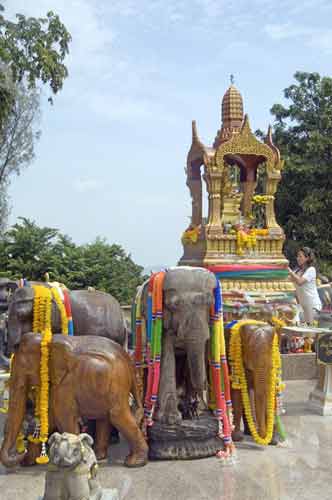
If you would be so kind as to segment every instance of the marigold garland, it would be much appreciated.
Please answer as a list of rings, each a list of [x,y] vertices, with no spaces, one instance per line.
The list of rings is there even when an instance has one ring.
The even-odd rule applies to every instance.
[[[257,230],[254,228],[247,232],[246,232],[242,230],[238,230],[236,234],[236,249],[237,255],[243,255],[244,251],[244,249],[251,250],[257,247]]]
[[[183,244],[193,244],[197,243],[199,236],[200,232],[200,228],[199,227],[195,227],[191,229],[187,229],[182,235],[182,236],[181,240]]]
[[[230,351],[230,360],[232,372],[232,387],[235,389],[240,389],[245,413],[250,431],[253,438],[259,445],[267,445],[271,442],[273,434],[274,422],[276,411],[276,395],[280,395],[282,389],[281,376],[281,360],[279,350],[278,335],[274,334],[272,349],[272,369],[271,367],[267,404],[267,417],[266,436],[259,435],[253,418],[244,366],[243,365],[241,333],[242,327],[246,325],[264,325],[264,322],[253,320],[244,320],[238,322],[231,328]]]
[[[271,321],[272,323],[276,328],[278,330],[286,326],[286,322],[282,320],[275,316],[272,316]]]
[[[254,195],[252,199],[252,201],[256,204],[267,204],[270,200],[274,199],[274,196],[270,195]]]
[[[29,436],[29,440],[33,442],[42,442],[42,450],[41,454],[36,460],[37,463],[42,464],[48,463],[49,460],[46,451],[46,443],[48,439],[49,405],[49,345],[52,340],[52,298],[56,302],[61,317],[62,333],[68,336],[68,321],[65,308],[61,300],[58,290],[55,288],[49,288],[43,285],[33,285],[34,293],[33,322],[33,332],[40,333],[42,337],[41,344],[40,377],[40,391],[36,390],[35,403],[35,415],[40,423],[39,431],[33,436]]]
[[[62,334],[67,335],[68,335],[68,319],[63,301],[62,301],[59,293],[57,289],[56,288],[52,288],[51,290],[52,296],[56,303],[61,316],[61,323],[62,327],[61,330]]]

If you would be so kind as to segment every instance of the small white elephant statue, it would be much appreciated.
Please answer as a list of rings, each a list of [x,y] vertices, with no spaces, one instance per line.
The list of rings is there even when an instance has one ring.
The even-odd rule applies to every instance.
[[[101,500],[103,495],[102,490],[97,479],[97,471],[98,467],[96,457],[94,451],[92,450],[93,440],[90,435],[84,433],[79,435],[67,433],[60,434],[56,432],[49,438],[49,453],[50,461],[46,475],[45,490],[43,500]]]

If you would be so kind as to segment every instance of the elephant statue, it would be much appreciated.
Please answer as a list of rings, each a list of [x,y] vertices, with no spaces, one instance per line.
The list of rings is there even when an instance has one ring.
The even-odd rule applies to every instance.
[[[143,409],[137,393],[136,376],[131,359],[121,346],[107,338],[92,336],[73,337],[54,334],[49,347],[49,373],[50,387],[49,410],[49,432],[55,431],[79,434],[79,423],[82,418],[96,419],[97,423],[96,449],[108,445],[110,423],[116,427],[129,442],[130,452],[125,462],[128,467],[144,466],[147,461],[147,445],[137,422],[143,419]],[[40,387],[41,334],[27,333],[23,336],[14,358],[10,383],[10,397],[7,421],[0,457],[3,464],[9,467],[21,462],[25,454],[16,452],[16,440],[21,429],[26,409],[28,391],[31,386]],[[130,392],[137,403],[136,418],[132,415],[129,404]]]
[[[97,478],[98,467],[96,457],[92,448],[93,440],[89,435],[84,433],[79,435],[67,433],[60,434],[55,432],[49,439],[49,446],[50,466],[46,474],[45,485],[45,491],[42,500],[79,500],[83,499],[92,500],[101,500],[103,492]]]
[[[117,300],[110,295],[99,291],[75,290],[69,292],[74,330],[74,335],[95,335],[110,338],[121,345],[125,346],[127,337],[125,324],[122,312],[121,307]],[[9,353],[13,352],[24,334],[32,331],[34,290],[31,286],[25,286],[15,290],[10,301],[8,312],[8,349]],[[52,329],[53,333],[61,333],[61,316],[53,299],[52,308]],[[35,284],[42,284],[45,286],[50,286],[46,283],[32,283]]]
[[[9,360],[6,355],[7,351],[7,333],[8,320],[7,313],[11,297],[13,292],[18,286],[16,282],[9,279],[1,277],[0,280],[0,369],[9,370]]]
[[[272,350],[275,333],[275,329],[269,324],[254,325],[244,324],[240,330],[242,349],[242,357],[246,375],[248,390],[253,390],[254,394],[254,403],[257,429],[260,436],[265,436],[267,427],[267,406],[270,375],[272,368]],[[242,399],[241,390],[232,388],[232,399],[234,415],[234,428],[232,436],[234,441],[239,441],[243,439],[243,434],[240,428],[244,408]]]
[[[210,308],[214,301],[214,290],[216,286],[216,277],[204,268],[178,267],[167,270],[163,284],[163,323],[162,350],[158,399],[158,404],[153,419],[163,424],[175,425],[181,423],[184,414],[199,415],[206,406],[205,396],[204,392],[207,388],[207,344],[210,337],[209,323],[210,319]],[[142,316],[147,320],[147,310],[148,288],[146,284],[142,293]],[[179,407],[184,409],[181,415]]]
[[[17,282],[9,279],[1,277],[0,280],[0,313],[5,312],[7,312],[11,296],[13,292],[18,286]]]

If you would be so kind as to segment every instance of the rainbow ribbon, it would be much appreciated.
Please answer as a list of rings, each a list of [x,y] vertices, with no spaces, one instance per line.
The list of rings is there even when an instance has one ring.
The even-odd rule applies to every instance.
[[[233,265],[207,266],[207,269],[215,274],[218,279],[256,280],[274,280],[272,279],[285,280],[288,276],[288,271],[285,266],[275,265]]]
[[[62,291],[64,299],[64,305],[67,317],[68,323],[68,335],[73,337],[74,333],[74,328],[72,315],[71,304],[68,290],[66,289],[62,289]]]

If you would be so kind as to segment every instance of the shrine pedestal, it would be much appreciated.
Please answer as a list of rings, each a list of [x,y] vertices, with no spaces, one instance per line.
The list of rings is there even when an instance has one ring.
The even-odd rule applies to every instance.
[[[310,406],[314,411],[323,416],[332,416],[332,365],[320,366],[320,375],[316,386],[313,392],[310,393],[309,398],[309,402]]]

